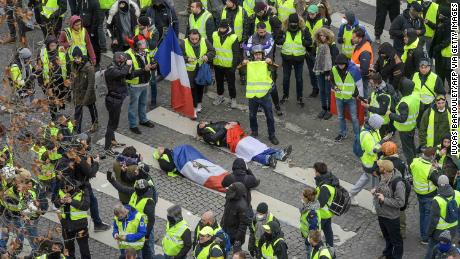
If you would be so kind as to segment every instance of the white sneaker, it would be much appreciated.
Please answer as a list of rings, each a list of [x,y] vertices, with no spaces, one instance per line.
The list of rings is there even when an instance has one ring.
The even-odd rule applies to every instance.
[[[236,98],[232,98],[231,101],[231,105],[229,106],[233,109],[236,109],[237,107],[237,105]]]
[[[199,113],[202,111],[202,104],[200,103],[198,103],[196,108],[196,112]]]
[[[224,102],[224,98],[223,96],[219,96],[214,100],[213,105],[217,106],[223,103]]]
[[[358,206],[359,204],[355,198],[356,197],[352,195],[350,198],[351,204],[353,206]]]

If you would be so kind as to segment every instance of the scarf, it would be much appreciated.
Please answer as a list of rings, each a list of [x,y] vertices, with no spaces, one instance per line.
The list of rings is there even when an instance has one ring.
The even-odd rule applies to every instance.
[[[317,48],[317,52],[314,66],[313,70],[316,74],[323,73],[332,69],[332,57],[330,51],[329,45],[324,43],[320,43]]]
[[[127,38],[125,37],[132,38],[133,34],[132,32],[133,32],[131,24],[131,17],[129,9],[125,12],[120,9],[119,13],[120,21],[122,28],[122,37],[123,39]]]

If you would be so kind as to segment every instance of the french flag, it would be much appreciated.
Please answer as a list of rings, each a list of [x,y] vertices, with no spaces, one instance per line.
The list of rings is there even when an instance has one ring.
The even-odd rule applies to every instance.
[[[222,183],[223,178],[228,174],[227,170],[213,163],[192,146],[188,145],[182,145],[174,147],[173,152],[173,157],[174,163],[181,174],[190,180],[198,184],[217,191],[221,192],[225,192],[225,188],[223,188]]]
[[[236,154],[240,158],[244,159],[247,162],[252,160],[256,156],[265,152],[269,147],[265,144],[261,142],[257,139],[246,135],[240,125],[237,125],[227,130],[227,135],[226,140],[231,152]]]
[[[160,72],[163,77],[171,82],[171,105],[173,110],[187,117],[194,119],[196,118],[193,102],[190,84],[182,51],[179,45],[177,37],[172,27],[169,27],[166,37],[160,44],[154,58],[158,63],[160,67]]]

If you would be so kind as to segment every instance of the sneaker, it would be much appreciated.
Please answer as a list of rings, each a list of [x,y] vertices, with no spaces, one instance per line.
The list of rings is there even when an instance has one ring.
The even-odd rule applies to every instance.
[[[196,112],[199,113],[202,111],[202,104],[200,103],[198,103],[196,108]]]
[[[251,132],[250,136],[254,137],[254,138],[258,137],[258,132]]]
[[[322,119],[323,119],[324,116],[326,112],[327,111],[323,110],[317,115],[317,118]]]
[[[102,222],[102,223],[98,225],[94,225],[94,232],[101,232],[106,231],[111,229],[111,226],[109,224]]]
[[[130,131],[136,134],[142,134],[138,127],[133,127],[135,128],[130,128]]]
[[[347,137],[340,134],[334,139],[336,142],[340,142],[346,138]]]
[[[271,168],[275,168],[277,163],[277,162],[276,158],[272,155],[271,157],[270,155],[269,161],[269,165]]]
[[[317,97],[319,93],[319,89],[317,88],[313,88],[313,89],[310,95],[308,96],[312,98],[313,98]]]
[[[237,107],[237,105],[236,98],[232,98],[231,101],[230,107],[233,109],[236,109]]]
[[[120,153],[111,149],[107,149],[106,151],[105,149],[105,154],[108,156],[114,157],[118,155]]]
[[[305,104],[304,103],[302,97],[300,97],[297,99],[297,103],[301,106],[299,107],[303,108]]]
[[[280,101],[281,104],[283,104],[287,102],[288,102],[289,97],[285,95],[283,95],[282,99]]]
[[[358,206],[359,204],[357,200],[356,200],[354,195],[351,195],[350,200],[352,206]]]
[[[424,245],[428,245],[428,240],[422,240],[421,239],[420,244]]]
[[[376,35],[375,39],[375,43],[379,45],[381,44],[381,40],[379,36],[378,38]]]
[[[269,137],[270,142],[274,145],[278,145],[279,143],[279,142],[276,137],[277,136],[271,136],[273,137]]]
[[[217,106],[223,103],[224,102],[224,98],[223,96],[219,96],[214,100],[213,105]]]
[[[145,122],[140,123],[140,125],[151,128],[154,128],[155,126],[153,122],[149,120],[148,120]]]
[[[111,141],[112,147],[122,147],[126,145],[125,143],[120,143],[115,140],[113,140]]]
[[[292,152],[292,145],[290,145],[284,149],[283,150],[284,155],[283,156],[281,159],[281,161],[285,161],[289,156]]]
[[[328,112],[330,111],[325,111],[327,112],[325,113],[323,118],[324,120],[328,120],[333,116],[332,113]]]

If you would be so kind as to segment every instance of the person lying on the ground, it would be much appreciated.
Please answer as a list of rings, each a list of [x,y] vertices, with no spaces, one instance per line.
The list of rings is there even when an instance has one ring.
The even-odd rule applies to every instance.
[[[275,169],[277,160],[285,161],[293,150],[291,145],[283,149],[277,149],[269,147],[252,136],[247,136],[238,122],[227,122],[223,121],[212,123],[214,122],[201,121],[197,126],[197,135],[202,138],[207,144],[223,147],[228,147],[232,153],[235,153],[238,157],[242,158],[247,162],[252,160]]]
[[[198,184],[221,192],[225,192],[225,189],[222,185],[222,180],[229,173],[225,169],[213,163],[197,150],[193,147],[189,145],[180,145],[175,147],[171,150],[163,147],[158,147],[154,150],[153,155],[154,159],[158,160],[159,165],[162,170],[166,172],[168,176],[175,177],[180,175]]]

